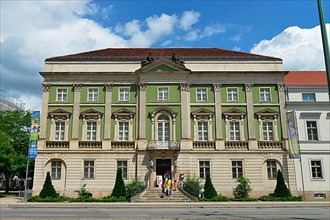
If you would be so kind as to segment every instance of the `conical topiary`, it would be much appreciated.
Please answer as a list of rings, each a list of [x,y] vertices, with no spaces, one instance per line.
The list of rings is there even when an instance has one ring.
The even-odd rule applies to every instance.
[[[217,192],[214,187],[211,180],[210,175],[208,172],[206,175],[206,179],[204,187],[204,196],[206,199],[210,199],[218,195]]]
[[[116,178],[115,185],[112,192],[111,197],[126,197],[126,191],[125,184],[122,178],[122,173],[121,169],[117,169],[117,173]]]
[[[288,197],[292,196],[290,191],[286,185],[284,180],[282,172],[279,170],[278,169],[277,176],[277,182],[276,187],[274,191],[274,196],[277,197]]]
[[[50,172],[47,172],[46,178],[42,189],[39,195],[39,197],[44,198],[50,197],[53,198],[59,197],[58,196],[54,187],[51,180]]]

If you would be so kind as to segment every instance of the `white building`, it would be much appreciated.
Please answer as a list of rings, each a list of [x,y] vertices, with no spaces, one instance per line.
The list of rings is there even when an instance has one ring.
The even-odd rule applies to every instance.
[[[313,199],[330,199],[330,174],[329,170],[330,160],[330,106],[326,75],[326,71],[291,71],[286,75],[285,80],[287,88],[287,109],[296,111],[296,116],[299,136],[300,150],[300,159],[295,159],[295,166],[298,192],[308,200]]]

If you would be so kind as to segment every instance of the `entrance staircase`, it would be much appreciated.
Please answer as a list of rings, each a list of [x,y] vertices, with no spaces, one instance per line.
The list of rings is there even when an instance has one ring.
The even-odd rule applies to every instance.
[[[151,203],[158,202],[194,202],[194,200],[186,195],[183,194],[179,189],[175,191],[172,191],[172,194],[169,196],[162,194],[162,192],[161,188],[147,188],[147,190],[142,193],[139,198],[136,198],[134,202],[142,202],[140,203],[147,202],[153,202]]]

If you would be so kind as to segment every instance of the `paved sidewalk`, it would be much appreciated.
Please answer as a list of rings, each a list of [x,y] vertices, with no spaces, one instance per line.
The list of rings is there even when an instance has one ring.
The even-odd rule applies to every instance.
[[[181,203],[127,203],[101,203],[103,202],[88,203],[80,202],[70,203],[66,202],[60,203],[42,203],[24,202],[21,198],[15,197],[6,197],[4,198],[0,198],[0,206],[10,208],[59,208],[63,207],[70,208],[129,208],[158,207],[162,207],[166,206],[167,208],[171,207],[194,208],[201,208],[205,207],[222,208],[274,208],[307,207],[319,207],[330,208],[330,201],[319,201],[297,202],[263,202],[259,201],[255,202],[203,202]]]

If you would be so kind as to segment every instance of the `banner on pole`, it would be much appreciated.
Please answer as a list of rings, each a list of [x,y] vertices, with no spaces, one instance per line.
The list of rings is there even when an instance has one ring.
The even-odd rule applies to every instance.
[[[29,157],[29,160],[33,160],[36,158],[37,154],[37,153],[38,135],[40,127],[39,120],[40,122],[40,111],[33,111],[31,119],[31,125],[30,140],[30,144],[28,153]]]
[[[289,145],[289,158],[295,159],[299,159],[300,157],[300,151],[299,142],[298,129],[297,124],[295,111],[288,111],[287,114],[287,122]]]

